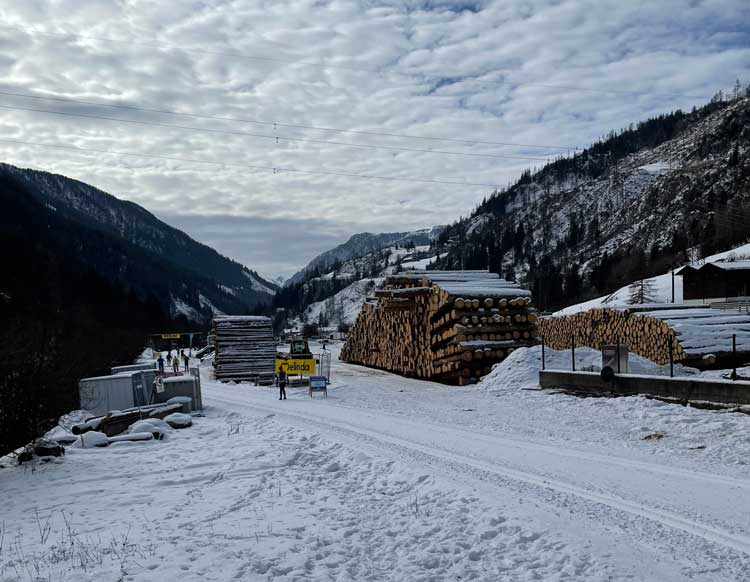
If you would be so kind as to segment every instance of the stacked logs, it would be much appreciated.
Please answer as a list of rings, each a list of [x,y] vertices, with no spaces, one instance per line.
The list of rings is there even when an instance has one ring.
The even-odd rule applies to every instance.
[[[536,344],[538,315],[530,306],[530,293],[488,271],[412,271],[390,276],[365,304],[341,352],[342,360],[396,372],[406,375],[462,385],[473,383],[491,370],[492,365],[502,360],[516,348]]]
[[[214,318],[212,333],[215,344],[214,368],[216,380],[257,380],[261,377],[273,375],[276,353],[271,320],[267,317],[253,316],[223,316]]]
[[[572,345],[592,347],[599,350],[602,345],[619,343],[626,344],[630,350],[659,364],[669,363],[670,336],[672,340],[672,352],[674,361],[684,360],[688,356],[676,335],[666,321],[646,313],[638,313],[628,309],[597,308],[571,315],[543,318],[540,323],[540,332],[545,344],[554,349],[561,350],[570,349]]]

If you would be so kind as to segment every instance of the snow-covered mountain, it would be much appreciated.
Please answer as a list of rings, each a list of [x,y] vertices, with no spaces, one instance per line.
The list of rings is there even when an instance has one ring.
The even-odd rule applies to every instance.
[[[424,268],[436,261],[443,251],[430,233],[438,233],[439,229],[429,230],[398,237],[396,243],[343,260],[337,260],[325,267],[314,266],[305,272],[302,280],[295,283],[289,283],[280,289],[274,299],[274,307],[283,309],[288,322],[299,322],[318,323],[328,326],[353,323],[371,289],[387,275],[399,271],[414,268]],[[415,244],[416,240],[427,244]]]
[[[79,252],[82,260],[101,275],[144,297],[152,296],[175,316],[182,314],[193,320],[205,320],[215,312],[242,313],[257,305],[270,303],[277,286],[263,279],[255,272],[221,255],[213,249],[192,239],[185,233],[166,224],[137,204],[121,200],[88,184],[59,175],[4,164],[0,164],[0,183],[5,191],[17,196],[31,196],[56,217],[55,225],[65,224],[70,233],[79,239]],[[97,245],[86,245],[86,240],[98,240]]]
[[[586,299],[611,293],[626,283],[664,272],[673,264],[684,264],[696,256],[706,256],[746,241],[750,235],[750,97],[740,96],[728,102],[718,99],[689,113],[679,111],[641,122],[618,133],[613,132],[580,153],[557,160],[536,171],[526,171],[515,184],[502,191],[492,193],[470,216],[453,224],[443,234],[440,240],[450,247],[439,268],[487,268],[512,277],[533,290],[536,303],[543,309],[555,309]]]
[[[418,246],[428,245],[438,237],[446,227],[442,226],[435,226],[428,229],[424,229],[408,232],[383,233],[375,234],[366,232],[355,234],[346,242],[317,256],[285,282],[287,286],[304,281],[311,272],[316,270],[321,272],[338,262],[344,262],[353,258],[363,257],[373,252],[389,247],[397,246],[404,247],[412,244]]]
[[[403,247],[394,245],[345,262],[340,267],[337,273],[339,279],[350,281],[344,288],[327,298],[310,304],[304,311],[303,320],[312,323],[323,323],[330,326],[337,326],[341,324],[350,325],[354,323],[367,297],[374,288],[382,283],[384,277],[399,271],[411,269],[423,269],[435,262],[439,255],[439,250],[428,245]],[[322,277],[329,280],[334,273],[327,273]],[[309,284],[314,284],[314,279]]]

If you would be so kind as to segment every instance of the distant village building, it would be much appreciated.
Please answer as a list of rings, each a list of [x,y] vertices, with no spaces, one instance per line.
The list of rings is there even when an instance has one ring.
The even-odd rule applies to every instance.
[[[675,274],[683,277],[683,302],[696,304],[743,300],[750,301],[750,260],[737,260],[706,263],[700,267],[686,266],[678,270]]]

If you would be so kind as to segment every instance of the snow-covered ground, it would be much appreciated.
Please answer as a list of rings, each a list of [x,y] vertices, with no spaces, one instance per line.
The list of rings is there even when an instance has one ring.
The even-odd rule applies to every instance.
[[[611,294],[567,307],[555,313],[554,315],[569,315],[595,308],[604,307],[619,307],[629,304],[630,292],[629,286],[624,286]],[[653,303],[670,303],[672,299],[672,276],[670,272],[647,279],[650,283],[650,292],[652,296]],[[750,257],[750,242],[727,251],[707,257],[694,265]],[[683,282],[681,276],[677,275],[674,278],[674,292],[675,302],[681,303],[683,299]]]
[[[193,428],[171,432],[164,441],[112,445],[105,449],[71,448],[62,462],[0,469],[0,494],[4,500],[0,540],[0,580],[334,580],[339,581],[580,580],[746,580],[750,565],[750,416],[703,411],[637,398],[583,399],[534,391],[533,350],[507,360],[480,386],[461,388],[443,386],[336,362],[329,397],[308,398],[305,389],[290,389],[288,401],[279,401],[273,388],[218,384],[204,377],[205,418],[195,418]],[[658,432],[663,438],[643,440]]]

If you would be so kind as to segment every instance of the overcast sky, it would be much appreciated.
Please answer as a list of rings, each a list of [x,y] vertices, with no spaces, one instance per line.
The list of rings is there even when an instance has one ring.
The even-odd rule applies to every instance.
[[[176,158],[171,160],[0,143],[1,161],[61,173],[141,204],[161,218],[268,277],[289,276],[318,253],[346,240],[352,233],[407,230],[450,222],[468,213],[493,187],[515,180],[521,170],[653,114],[704,103],[719,89],[731,88],[736,78],[750,83],[750,3],[746,0],[512,0],[482,1],[310,0],[304,1],[0,0],[0,91],[74,99],[91,104],[0,96],[0,139]],[[284,169],[454,182],[458,184],[370,179],[288,171]],[[309,129],[290,125],[464,140],[444,141]],[[157,123],[150,125],[12,109],[8,106]],[[98,106],[94,103],[190,113],[198,117]],[[484,155],[463,155],[410,151],[416,149]],[[401,149],[378,149],[339,144],[375,145]]]

